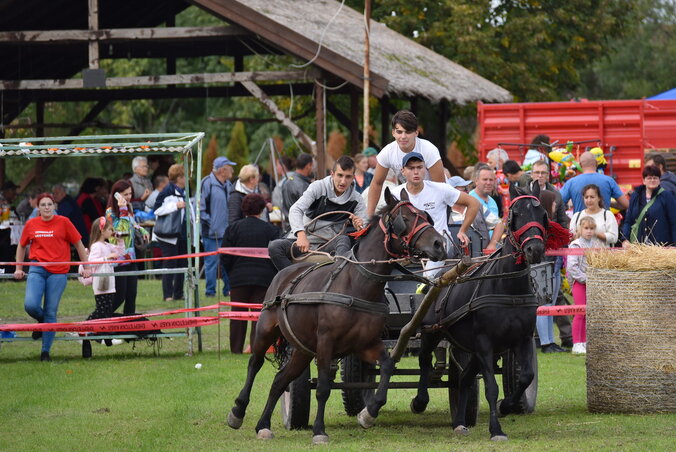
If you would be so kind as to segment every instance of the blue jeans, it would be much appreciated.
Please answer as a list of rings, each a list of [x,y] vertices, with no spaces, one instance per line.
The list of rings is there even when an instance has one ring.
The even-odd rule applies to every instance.
[[[211,296],[215,295],[216,291],[217,270],[220,262],[220,256],[218,255],[204,257],[204,262],[206,286],[205,293],[206,295]],[[202,237],[202,241],[205,253],[215,251],[219,248],[222,238],[217,239]],[[230,285],[228,276],[224,268],[221,265],[221,272],[223,283],[223,295],[226,296],[230,293]]]
[[[50,273],[43,267],[31,266],[28,274],[27,281],[24,306],[27,313],[36,320],[43,323],[56,323],[57,319],[56,316],[61,297],[65,289],[67,282],[67,275]],[[55,336],[55,332],[44,332],[42,335],[42,352],[49,352]]]
[[[541,345],[544,346],[555,342],[553,326],[554,319],[553,316],[538,316],[536,320],[536,326]],[[554,269],[554,274],[552,302],[544,305],[545,306],[552,306],[556,301],[561,285],[561,271],[563,263],[563,258],[559,255],[556,259]]]

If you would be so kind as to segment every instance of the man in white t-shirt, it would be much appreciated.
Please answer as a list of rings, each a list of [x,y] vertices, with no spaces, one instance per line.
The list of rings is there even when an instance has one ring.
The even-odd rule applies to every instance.
[[[457,235],[459,241],[464,247],[469,246],[469,238],[466,234],[480,208],[480,202],[471,196],[456,189],[445,183],[440,183],[423,179],[426,172],[425,163],[422,155],[417,152],[410,152],[403,157],[401,171],[407,182],[395,188],[393,193],[401,198],[402,191],[406,192],[410,201],[415,207],[428,213],[434,222],[434,228],[442,235],[447,238],[451,238],[448,226],[448,208],[456,204],[466,207],[465,217]],[[444,266],[444,261],[436,262],[430,262],[424,267],[428,270]],[[450,245],[447,241],[447,252]]]
[[[429,173],[426,172],[425,178],[437,182],[444,183],[445,179],[439,150],[430,142],[418,137],[418,122],[414,114],[406,110],[400,110],[392,117],[392,135],[396,140],[385,146],[378,155],[376,167],[370,189],[367,206],[367,214],[369,218],[373,215],[382,190],[383,185],[389,168],[398,173],[402,170],[402,157],[411,152],[416,152],[423,156],[424,165]]]

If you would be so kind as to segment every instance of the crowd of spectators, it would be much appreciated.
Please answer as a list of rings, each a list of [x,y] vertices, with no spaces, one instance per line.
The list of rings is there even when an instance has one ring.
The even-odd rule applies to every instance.
[[[225,156],[214,159],[211,173],[201,180],[200,233],[203,251],[212,252],[221,247],[265,247],[274,242],[270,255],[278,255],[279,265],[253,258],[225,255],[204,257],[205,297],[216,297],[220,283],[223,295],[242,302],[260,302],[276,271],[289,264],[292,243],[300,253],[312,248],[297,218],[307,220],[316,209],[326,209],[327,203],[343,206],[354,202],[355,213],[367,220],[382,202],[384,187],[393,188],[403,181],[402,160],[409,154],[417,155],[426,178],[443,183],[478,200],[480,208],[470,228],[484,250],[499,247],[505,231],[505,188],[510,184],[527,189],[538,183],[550,220],[558,223],[578,239],[573,246],[617,246],[635,242],[674,246],[676,242],[676,176],[667,170],[666,160],[660,154],[648,155],[642,172],[643,184],[624,194],[614,179],[597,171],[596,156],[586,151],[578,158],[582,171],[558,189],[549,178],[553,175],[547,155],[548,136],[536,136],[522,163],[511,160],[502,148],[490,152],[486,163],[480,162],[465,171],[464,177],[444,175],[438,148],[418,136],[419,130],[414,114],[403,111],[394,116],[391,129],[394,140],[379,152],[371,147],[334,167],[330,175],[313,182],[317,175],[313,156],[301,153],[294,161],[285,158],[277,162],[276,179],[264,178],[260,167],[250,164],[239,167]],[[89,176],[82,183],[77,194],[72,197],[65,183],[54,184],[49,191],[30,189],[19,195],[16,185],[8,181],[0,188],[0,205],[12,205],[20,222],[25,224],[21,238],[11,247],[9,231],[0,228],[1,260],[23,262],[29,248],[31,261],[70,261],[75,256],[88,260],[83,243],[89,245],[92,231],[96,232],[95,242],[112,234],[124,260],[113,268],[116,274],[143,268],[132,261],[140,250],[151,250],[154,256],[171,257],[186,254],[186,220],[195,215],[194,199],[185,199],[186,179],[183,164],[159,167],[144,156],[134,157],[128,177],[112,182]],[[25,304],[27,313],[40,322],[54,322],[68,267],[29,267]],[[121,274],[114,277],[114,289],[101,292],[109,304],[98,306],[91,318],[113,313],[121,307],[124,315],[136,314],[137,275]],[[585,341],[577,318],[572,329],[569,317],[556,316],[561,347],[554,341],[552,317],[538,319],[537,327],[543,352],[561,352]],[[185,298],[183,273],[162,275],[162,301],[174,302]],[[566,265],[564,258],[553,258],[555,279],[552,304],[567,304],[560,276]],[[230,343],[233,353],[243,353],[246,340],[246,322],[231,322]],[[575,258],[572,265],[575,302],[582,299],[584,262]],[[462,224],[466,214],[464,206],[454,205],[448,209],[448,224]],[[60,233],[49,241],[35,233],[37,224],[54,226]],[[48,360],[53,334],[47,332],[43,337],[42,358]],[[160,264],[169,269],[187,266],[186,259],[169,259]],[[175,231],[159,233],[153,222],[175,222]],[[24,278],[23,265],[11,270],[17,279]],[[336,240],[338,254],[345,254],[346,243]],[[623,211],[622,217],[609,210],[611,205]],[[53,245],[58,252],[46,252]],[[289,238],[281,240],[292,229]],[[288,220],[295,215],[295,223]]]

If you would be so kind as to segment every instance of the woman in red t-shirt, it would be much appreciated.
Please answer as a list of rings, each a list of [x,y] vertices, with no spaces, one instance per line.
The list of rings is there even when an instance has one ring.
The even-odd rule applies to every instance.
[[[55,201],[50,193],[42,193],[36,197],[40,216],[29,220],[24,227],[16,253],[17,264],[14,278],[19,280],[24,278],[23,265],[18,263],[24,262],[26,246],[30,245],[30,260],[45,263],[70,261],[70,244],[74,245],[81,261],[87,261],[87,253],[81,241],[80,235],[68,218],[55,214]],[[61,297],[67,282],[68,264],[29,266],[24,304],[26,312],[40,323],[56,323],[56,316]],[[41,361],[51,361],[49,353],[56,332],[33,331],[33,340],[42,337],[42,346]],[[92,274],[90,268],[84,268],[81,273],[85,278]]]

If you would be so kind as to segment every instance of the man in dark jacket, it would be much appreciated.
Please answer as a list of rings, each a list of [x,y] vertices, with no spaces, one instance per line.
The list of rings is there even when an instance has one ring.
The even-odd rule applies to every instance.
[[[82,212],[75,199],[68,195],[63,185],[59,184],[54,185],[52,190],[54,198],[58,205],[57,210],[57,214],[69,218],[72,223],[81,235],[83,243],[89,243],[89,232],[87,229]]]
[[[282,188],[283,203],[281,207],[285,218],[288,218],[290,208],[305,192],[312,181],[311,177],[313,170],[314,161],[312,155],[305,153],[301,153],[296,160],[296,168],[295,172],[287,177]]]

